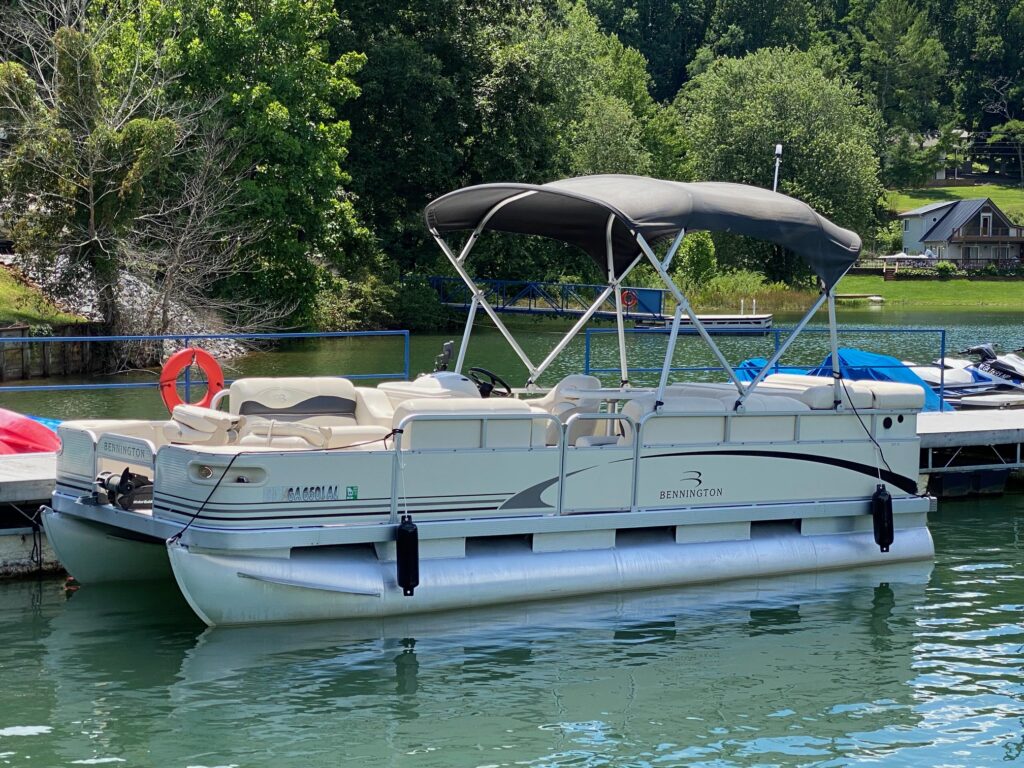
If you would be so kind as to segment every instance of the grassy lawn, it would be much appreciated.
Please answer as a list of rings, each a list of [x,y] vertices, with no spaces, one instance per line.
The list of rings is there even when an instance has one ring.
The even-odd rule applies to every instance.
[[[985,184],[974,186],[944,187],[931,187],[887,192],[886,196],[890,208],[897,213],[907,211],[930,203],[963,199],[988,197],[1016,223],[1024,222],[1024,188],[1014,185]]]
[[[58,324],[80,322],[82,318],[62,312],[59,308],[33,288],[17,280],[7,268],[0,266],[0,325],[23,323],[31,325],[48,324]]]
[[[1013,309],[1018,310],[1024,309],[1024,281],[988,281],[957,279],[947,280],[885,281],[879,275],[848,275],[842,279],[837,288],[837,293],[863,293],[882,296],[888,305],[907,303],[921,308],[952,307],[976,307]]]

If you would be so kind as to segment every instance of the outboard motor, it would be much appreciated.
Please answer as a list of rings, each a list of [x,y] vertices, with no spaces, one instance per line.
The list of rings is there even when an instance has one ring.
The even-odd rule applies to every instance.
[[[878,484],[872,499],[871,504],[874,538],[882,553],[888,553],[894,538],[894,527],[892,499],[884,484]]]
[[[435,359],[434,372],[443,371],[447,371],[449,363],[450,363],[453,353],[454,342],[450,340],[442,344],[442,351]]]
[[[98,475],[94,483],[98,499],[126,510],[131,510],[138,501],[152,501],[153,483],[147,476],[131,472],[126,466],[122,473],[103,472]]]

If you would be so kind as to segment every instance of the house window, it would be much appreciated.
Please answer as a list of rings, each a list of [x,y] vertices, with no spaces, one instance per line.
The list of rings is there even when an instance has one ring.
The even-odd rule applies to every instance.
[[[1010,258],[1010,250],[1009,246],[995,246],[993,249],[993,255],[995,259],[1000,260],[1005,260]]]
[[[902,228],[904,232],[909,231],[909,221],[908,219],[904,219],[902,223],[903,224]]]
[[[985,236],[991,236],[992,232],[992,213],[981,213],[980,235]]]
[[[941,260],[945,258],[945,246],[941,245],[937,247],[937,258]]]
[[[979,257],[979,246],[968,246],[966,245],[961,248],[961,256],[963,261],[976,261]]]

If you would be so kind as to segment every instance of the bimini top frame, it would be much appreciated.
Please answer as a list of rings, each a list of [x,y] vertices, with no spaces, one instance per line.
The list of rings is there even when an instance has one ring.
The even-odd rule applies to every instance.
[[[599,175],[562,180],[543,185],[511,184],[484,184],[456,190],[430,203],[425,210],[427,227],[473,295],[456,369],[460,371],[477,309],[482,306],[530,372],[527,385],[531,387],[611,294],[615,296],[623,386],[628,383],[621,290],[622,281],[642,259],[647,258],[677,301],[657,400],[662,398],[683,312],[687,314],[738,390],[738,408],[771,369],[821,305],[828,301],[837,408],[840,402],[834,303],[834,286],[856,260],[862,244],[858,235],[839,227],[794,198],[747,185],[713,182],[686,183],[623,175]],[[753,382],[743,384],[667,272],[686,232],[695,230],[726,232],[772,241],[800,255],[820,279],[822,295]],[[518,344],[466,270],[465,261],[485,229],[543,236],[581,247],[606,273],[607,287],[542,362],[535,365]],[[472,231],[457,256],[443,236],[463,229]],[[657,257],[652,246],[671,240],[664,260]]]

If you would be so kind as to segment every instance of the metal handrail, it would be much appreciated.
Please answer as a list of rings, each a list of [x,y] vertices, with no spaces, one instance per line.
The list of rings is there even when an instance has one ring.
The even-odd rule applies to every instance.
[[[558,507],[557,513],[560,517],[564,512],[565,464],[566,449],[573,446],[567,446],[566,438],[572,425],[578,420],[626,421],[630,426],[635,440],[638,434],[634,420],[627,415],[621,413],[599,414],[588,414],[583,413],[571,415],[562,426],[563,434],[560,461]],[[638,475],[638,468],[637,455],[634,448],[633,467],[633,488],[636,488],[636,479]],[[631,496],[630,508],[631,512],[635,507],[635,497]]]
[[[398,484],[402,460],[402,437],[407,426],[416,421],[481,421],[481,446],[485,447],[487,435],[486,422],[491,421],[512,421],[517,420],[530,421],[532,431],[532,422],[541,419],[561,425],[561,421],[555,415],[530,412],[526,413],[473,413],[444,413],[410,414],[402,418],[394,429],[393,452],[390,524],[398,524]],[[563,429],[558,448],[560,452],[559,460],[561,465],[565,447],[565,434]],[[544,449],[557,447],[545,445]]]
[[[937,328],[879,328],[854,327],[840,329],[843,334],[907,334],[912,335],[937,334],[939,338],[939,351],[938,360],[943,361],[947,358],[947,333],[945,329]],[[618,330],[611,328],[589,328],[585,331],[584,346],[584,373],[590,375],[597,374],[618,373],[620,369],[612,367],[595,367],[591,365],[592,347],[592,336],[616,334]],[[675,366],[668,368],[672,372],[725,372],[721,366]],[[775,327],[762,333],[773,337],[773,349],[777,351],[781,345],[783,334],[790,334],[793,328]],[[625,329],[625,333],[638,335],[653,334],[665,335],[668,331],[663,328],[633,328]],[[630,367],[630,373],[658,373],[663,369],[659,367]],[[781,368],[796,368],[809,371],[820,366],[792,365],[782,365],[781,362],[774,367],[776,373]],[[944,400],[945,390],[945,368],[940,368],[939,398]],[[716,331],[716,334],[725,335],[750,336],[748,332],[729,330]],[[801,333],[829,333],[828,328],[805,328]],[[898,369],[906,367],[901,364],[878,367]]]

